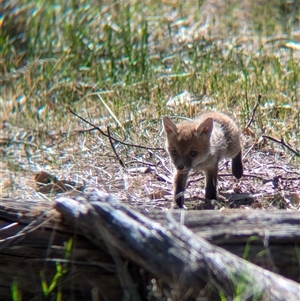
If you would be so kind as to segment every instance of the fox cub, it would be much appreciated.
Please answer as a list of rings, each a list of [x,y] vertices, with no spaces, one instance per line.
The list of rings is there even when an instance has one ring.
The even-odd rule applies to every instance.
[[[184,193],[186,186],[188,175],[191,169],[196,171],[204,170],[206,180],[205,199],[217,199],[217,190],[216,190],[218,170],[218,164],[221,158],[232,158],[232,173],[237,179],[241,178],[243,174],[242,155],[241,150],[239,129],[233,120],[228,116],[218,112],[208,112],[200,115],[197,119],[180,123],[176,125],[166,116],[163,117],[163,126],[166,133],[166,147],[172,161],[176,169],[174,176],[174,182],[173,186],[174,192],[174,198],[173,205],[177,204],[179,208],[183,208],[184,200]]]

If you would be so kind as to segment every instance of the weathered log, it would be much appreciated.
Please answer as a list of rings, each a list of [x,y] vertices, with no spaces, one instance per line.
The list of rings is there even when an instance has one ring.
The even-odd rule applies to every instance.
[[[294,280],[300,283],[300,259],[298,254],[300,243],[300,213],[296,211],[276,210],[265,211],[257,210],[252,211],[227,209],[223,211],[185,211],[184,218],[184,225],[192,231],[210,242],[223,248],[240,257],[245,258],[251,262]],[[164,225],[167,223],[165,213],[159,212],[154,213],[149,213],[148,217],[159,222]],[[181,211],[173,211],[172,216],[178,223],[181,219]]]
[[[47,201],[21,200],[17,201],[2,199],[0,203],[0,227],[7,225],[9,221],[18,221],[15,225],[0,232],[1,237],[0,248],[0,300],[11,300],[11,284],[16,281],[22,293],[23,300],[30,300],[36,297],[43,297],[40,272],[44,272],[47,283],[51,282],[56,272],[56,261],[66,265],[69,274],[61,276],[63,297],[75,300],[92,300],[92,294],[98,294],[101,300],[119,300],[127,292],[134,291],[133,285],[126,280],[126,273],[138,270],[138,275],[132,275],[134,282],[139,282],[141,277],[138,265],[129,260],[128,270],[115,264],[118,259],[118,254],[112,259],[111,254],[115,251],[107,249],[102,239],[97,240],[97,246],[83,238],[80,228],[72,226],[70,222],[62,223],[59,214],[53,210],[53,203]],[[245,255],[246,243],[251,241],[248,256],[249,260],[286,276],[299,282],[300,266],[298,253],[300,242],[300,212],[289,212],[284,210],[266,211],[224,210],[226,211],[184,211],[184,224],[203,238],[221,246],[240,256]],[[167,227],[170,223],[163,212],[145,212],[140,208],[151,220],[155,220]],[[73,247],[70,257],[66,258],[66,243],[73,238]],[[176,210],[171,212],[170,218],[180,222],[182,211]],[[83,202],[87,202],[87,196],[83,195],[78,198]],[[264,252],[263,257],[259,254]],[[141,286],[148,283],[141,283]]]
[[[49,285],[54,278],[57,272],[57,263],[66,268],[68,272],[60,277],[59,281],[64,300],[92,300],[92,293],[96,293],[100,296],[100,300],[121,300],[123,294],[123,290],[118,279],[115,264],[111,257],[105,250],[105,246],[101,249],[97,248],[85,238],[76,234],[78,232],[76,228],[69,225],[64,232],[47,227],[46,229],[41,225],[42,221],[37,223],[33,220],[29,225],[18,223],[9,229],[1,231],[0,256],[0,300],[12,300],[11,284],[16,283],[23,300],[48,300],[42,286],[42,273],[45,277],[44,281]],[[72,251],[69,257],[66,257],[66,244],[72,239]],[[49,299],[54,300],[58,292],[58,284],[50,295],[49,293]],[[1,220],[0,225],[2,229],[8,224],[7,221]],[[31,225],[35,228],[30,231]]]
[[[255,298],[259,300],[298,300],[300,289],[299,284],[248,262],[224,250],[209,243],[200,237],[195,235],[185,227],[174,222],[170,222],[164,226],[154,222],[144,216],[121,204],[112,197],[96,191],[88,197],[88,202],[80,203],[68,198],[58,198],[56,207],[69,222],[76,223],[84,235],[96,245],[103,240],[110,250],[116,250],[122,256],[141,266],[169,285],[174,288],[176,298],[181,299],[188,293],[195,298],[202,296],[214,300],[224,296],[229,299],[238,296],[242,301]]]

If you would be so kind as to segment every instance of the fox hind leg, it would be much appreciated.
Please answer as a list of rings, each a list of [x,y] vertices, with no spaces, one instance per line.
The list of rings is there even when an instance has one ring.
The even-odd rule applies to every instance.
[[[236,156],[232,158],[232,172],[234,176],[238,179],[242,177],[243,173],[242,155],[241,150]]]

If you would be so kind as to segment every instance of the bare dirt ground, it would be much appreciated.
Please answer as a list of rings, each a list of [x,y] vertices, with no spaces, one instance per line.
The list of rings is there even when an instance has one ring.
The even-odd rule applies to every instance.
[[[108,138],[103,136],[97,130],[86,132],[79,130],[74,130],[67,139],[63,133],[43,133],[43,144],[39,143],[39,131],[30,131],[12,127],[7,123],[2,125],[1,134],[2,153],[4,158],[13,158],[13,160],[3,160],[1,169],[2,173],[1,192],[2,198],[16,199],[43,200],[51,203],[54,197],[63,193],[84,193],[96,188],[103,190],[114,195],[118,198],[134,207],[145,210],[159,209],[166,210],[171,207],[172,199],[172,172],[173,168],[167,155],[163,149],[152,150],[126,146],[115,143],[115,150],[126,168],[122,167],[111,146]],[[232,176],[230,168],[230,161],[222,161],[220,165],[218,187],[220,196],[218,203],[209,204],[204,201],[204,175],[191,173],[185,195],[185,205],[190,209],[222,208],[267,209],[277,209],[300,210],[300,170],[295,155],[283,146],[266,139],[261,139],[259,143],[254,143],[249,135],[243,134],[244,154],[244,175],[241,180],[237,180]],[[164,135],[158,124],[158,137],[161,142],[159,147],[163,148]]]

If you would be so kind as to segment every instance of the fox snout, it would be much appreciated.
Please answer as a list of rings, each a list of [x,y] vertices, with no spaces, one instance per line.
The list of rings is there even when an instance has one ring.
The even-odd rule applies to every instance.
[[[188,158],[182,159],[184,158],[174,158],[174,160],[173,162],[175,166],[179,173],[187,173],[192,167],[192,162]]]
[[[180,171],[184,170],[184,165],[183,164],[179,164],[175,167]]]

